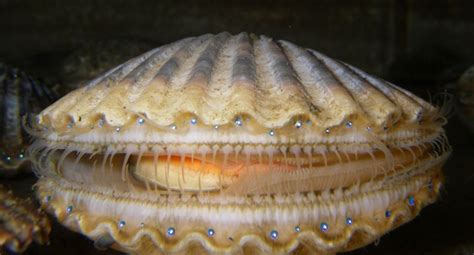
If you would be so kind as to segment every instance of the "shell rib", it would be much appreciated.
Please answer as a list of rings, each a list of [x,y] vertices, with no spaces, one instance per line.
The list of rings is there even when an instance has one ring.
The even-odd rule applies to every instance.
[[[385,233],[415,217],[423,207],[435,201],[442,181],[441,169],[451,150],[443,129],[443,118],[436,108],[405,90],[311,49],[305,49],[288,42],[243,33],[234,36],[223,33],[183,39],[150,51],[121,65],[92,81],[85,87],[72,92],[40,113],[31,127],[37,138],[30,151],[35,158],[37,174],[42,177],[38,183],[38,194],[44,206],[65,225],[94,239],[97,245],[139,254],[194,254],[198,253],[237,254],[324,254],[355,249],[375,240]],[[43,197],[53,197],[46,203]]]

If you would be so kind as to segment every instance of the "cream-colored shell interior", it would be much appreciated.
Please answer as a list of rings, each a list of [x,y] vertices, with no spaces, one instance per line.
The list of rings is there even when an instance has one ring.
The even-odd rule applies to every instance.
[[[190,114],[197,117],[201,123],[208,125],[221,125],[234,121],[236,116],[245,115],[254,119],[263,126],[270,128],[281,127],[297,116],[302,116],[325,128],[341,124],[350,117],[356,116],[374,126],[384,126],[402,120],[415,123],[421,116],[433,115],[437,110],[426,102],[410,93],[392,84],[367,74],[360,70],[310,49],[306,49],[285,41],[276,41],[264,36],[257,36],[244,33],[233,36],[226,32],[215,35],[205,35],[184,39],[152,50],[121,65],[92,81],[86,86],[70,93],[40,113],[40,123],[54,128],[63,127],[72,121],[76,127],[92,127],[102,118],[111,126],[122,126],[139,116],[143,116],[154,124],[166,126],[173,124],[178,117],[184,114]]]

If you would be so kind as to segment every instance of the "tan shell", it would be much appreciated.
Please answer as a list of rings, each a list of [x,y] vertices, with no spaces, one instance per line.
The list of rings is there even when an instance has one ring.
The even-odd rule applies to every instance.
[[[359,117],[373,126],[387,126],[402,120],[408,122],[416,122],[421,116],[433,115],[436,111],[433,107],[421,99],[394,85],[365,73],[347,64],[331,59],[316,51],[302,48],[285,41],[275,41],[264,36],[255,36],[244,33],[234,36],[224,33],[216,35],[206,35],[186,39],[152,50],[117,67],[96,79],[86,86],[69,94],[41,113],[42,122],[55,127],[63,127],[72,121],[78,127],[88,127],[96,125],[98,118],[104,118],[111,126],[123,126],[139,114],[156,124],[165,126],[173,124],[180,115],[188,113],[199,117],[204,124],[213,125],[220,125],[232,122],[237,115],[248,115],[264,126],[270,128],[283,126],[295,116],[304,116],[325,128],[341,124],[350,117]]]
[[[274,254],[298,253],[323,254],[355,249],[371,242],[385,233],[415,217],[423,207],[435,201],[442,181],[441,168],[449,155],[450,149],[436,108],[403,89],[315,51],[298,47],[291,43],[243,33],[235,36],[223,33],[184,39],[150,51],[115,68],[84,87],[69,94],[39,114],[39,138],[31,149],[38,159],[38,174],[44,176],[38,183],[39,197],[52,196],[53,200],[42,204],[65,225],[88,236],[95,241],[127,252],[147,254],[173,253]],[[198,161],[217,165],[218,171],[208,168],[201,171],[184,165],[185,159],[193,162],[195,154]],[[227,171],[227,156],[235,154],[236,171]],[[185,182],[185,171],[195,170]],[[175,127],[185,122],[188,128]],[[127,178],[131,170],[136,178]],[[150,184],[158,184],[154,191]]]

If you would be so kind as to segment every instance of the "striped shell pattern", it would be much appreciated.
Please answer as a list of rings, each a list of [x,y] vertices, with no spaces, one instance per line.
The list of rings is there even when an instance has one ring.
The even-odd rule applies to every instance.
[[[300,47],[292,43],[244,33],[234,35],[222,33],[188,38],[154,49],[115,68],[67,95],[40,113],[31,125],[36,141],[30,149],[39,176],[38,194],[45,208],[66,226],[95,240],[96,244],[138,254],[185,253],[251,254],[328,253],[351,250],[364,246],[396,227],[414,218],[422,208],[435,201],[442,181],[441,168],[451,151],[442,126],[445,122],[438,109],[404,89],[313,50]]]

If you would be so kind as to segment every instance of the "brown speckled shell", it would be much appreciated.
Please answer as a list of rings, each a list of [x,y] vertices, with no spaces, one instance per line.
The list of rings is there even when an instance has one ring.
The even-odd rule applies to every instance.
[[[190,113],[199,117],[204,124],[215,125],[225,124],[234,120],[235,116],[244,114],[252,117],[262,125],[270,128],[282,126],[287,123],[295,116],[305,116],[320,126],[327,127],[338,125],[350,117],[356,116],[374,126],[388,126],[399,121],[415,122],[422,116],[433,115],[437,110],[430,105],[407,91],[344,63],[332,59],[316,51],[299,47],[289,42],[273,40],[264,36],[255,36],[244,33],[234,36],[224,33],[216,35],[205,35],[181,40],[150,51],[117,67],[63,98],[41,113],[43,124],[61,127],[72,121],[79,127],[94,126],[98,118],[104,118],[111,126],[122,126],[140,114],[158,125],[170,125],[182,114]]]
[[[0,186],[0,245],[2,249],[6,249],[15,252],[22,252],[34,241],[40,244],[47,244],[49,233],[51,229],[50,222],[45,214],[34,209],[33,204],[29,201],[24,201],[14,196],[12,193],[2,186]]]

